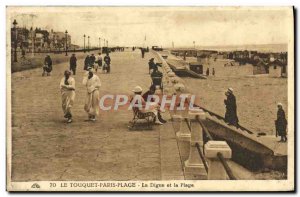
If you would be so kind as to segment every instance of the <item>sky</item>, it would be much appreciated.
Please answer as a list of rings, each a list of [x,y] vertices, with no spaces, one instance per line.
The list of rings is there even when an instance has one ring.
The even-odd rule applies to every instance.
[[[193,47],[194,40],[196,46],[220,46],[229,45],[272,44],[287,43],[289,39],[288,31],[293,30],[292,21],[291,9],[277,7],[269,8],[247,8],[229,7],[225,8],[215,7],[9,7],[7,14],[8,23],[16,19],[19,26],[32,26],[55,31],[63,31],[67,30],[72,37],[72,44],[83,46],[83,34],[90,36],[90,43],[94,46],[98,46],[100,36],[103,46],[103,38],[109,41],[109,46],[151,46],[156,45],[166,47],[171,47],[173,42],[175,47]]]

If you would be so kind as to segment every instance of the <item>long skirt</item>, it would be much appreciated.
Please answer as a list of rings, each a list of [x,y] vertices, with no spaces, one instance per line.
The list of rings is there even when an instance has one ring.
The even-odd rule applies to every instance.
[[[75,98],[75,91],[71,90],[63,90],[65,91],[61,91],[62,104],[62,108],[65,116],[66,118],[70,118],[72,117],[71,113],[71,109],[73,105]]]
[[[99,108],[100,108],[99,104],[100,98],[99,94],[99,90],[95,90],[91,93],[87,93],[85,102],[84,109],[89,115],[95,116],[99,114]]]

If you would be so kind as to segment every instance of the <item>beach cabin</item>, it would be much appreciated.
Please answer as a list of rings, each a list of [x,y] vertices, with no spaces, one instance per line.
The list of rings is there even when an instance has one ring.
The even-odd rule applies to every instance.
[[[209,61],[212,60],[216,59],[217,57],[218,52],[217,51],[209,50],[201,50],[197,51],[197,62],[198,62],[203,65],[204,64],[209,64]]]
[[[197,56],[197,62],[198,62],[203,65],[204,64],[209,64],[209,55],[207,54],[202,54],[199,56]]]
[[[217,59],[224,59],[224,54],[222,53],[218,53],[217,55]]]
[[[274,77],[287,77],[287,65],[283,63],[277,59],[273,61],[268,64],[269,70],[269,76]]]
[[[268,74],[269,72],[269,65],[263,61],[262,60],[260,61],[256,64],[253,64],[253,75],[262,74]]]
[[[191,70],[198,74],[203,74],[203,65],[198,62],[193,62],[189,63],[190,70]]]

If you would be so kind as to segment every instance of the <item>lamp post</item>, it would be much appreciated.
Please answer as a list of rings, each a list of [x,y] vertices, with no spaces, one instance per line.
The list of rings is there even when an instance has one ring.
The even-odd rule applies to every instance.
[[[66,41],[65,43],[66,47],[65,45],[66,52],[65,56],[68,56],[68,52],[67,54],[68,50],[68,45],[66,44],[69,44],[67,42],[68,38],[67,40],[68,36],[67,38],[68,34],[68,31],[67,30],[65,31]]]
[[[89,41],[90,37],[89,35],[88,38],[88,50],[89,52],[90,42]]]
[[[86,53],[85,48],[85,39],[86,35],[84,34],[83,38],[84,36],[84,53]]]
[[[108,39],[106,42],[107,48],[108,46]]]
[[[104,42],[103,46],[105,47],[106,42],[104,38]]]
[[[194,47],[195,50],[195,41],[193,41]]]
[[[16,29],[17,24],[18,24],[16,20],[14,19],[13,23],[15,35],[14,48],[14,62],[17,62],[17,27]]]

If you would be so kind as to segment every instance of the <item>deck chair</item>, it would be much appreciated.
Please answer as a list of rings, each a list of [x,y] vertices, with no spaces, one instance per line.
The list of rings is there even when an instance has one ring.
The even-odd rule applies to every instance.
[[[132,119],[130,128],[133,129],[136,124],[138,120],[143,120],[143,119],[147,121],[148,130],[149,129],[151,129],[153,124],[154,124],[156,116],[155,115],[153,112],[142,112],[138,107],[134,107],[132,108],[133,110],[133,119]]]

